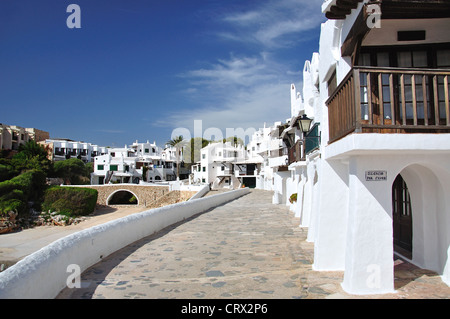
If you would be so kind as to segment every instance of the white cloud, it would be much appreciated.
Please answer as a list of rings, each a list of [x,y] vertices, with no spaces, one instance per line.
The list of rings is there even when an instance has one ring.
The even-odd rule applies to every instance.
[[[190,79],[192,85],[205,86],[208,88],[227,88],[239,86],[240,87],[251,87],[258,83],[275,79],[276,75],[274,72],[275,63],[267,61],[267,55],[262,54],[258,57],[236,57],[232,55],[230,59],[227,60],[221,59],[215,64],[209,66],[209,68],[204,68],[193,70],[181,75],[180,76]]]
[[[222,137],[228,137],[236,134],[229,134],[229,130],[236,132],[242,131],[251,132],[260,128],[266,123],[271,126],[275,121],[285,121],[290,115],[290,100],[289,91],[290,87],[289,83],[285,83],[269,84],[265,83],[254,87],[248,90],[243,90],[230,95],[220,103],[210,106],[206,106],[190,111],[184,111],[175,113],[170,116],[168,120],[174,128],[180,128],[189,130],[192,138],[195,133],[194,122],[200,120],[201,122],[201,130],[202,134],[209,134],[206,132],[220,132],[214,134],[216,140]],[[210,136],[202,136],[209,140]]]
[[[181,75],[188,80],[195,89],[184,89],[185,97],[200,106],[194,110],[177,111],[169,116],[167,120],[173,126],[193,129],[194,120],[202,120],[203,130],[210,127],[220,128],[225,136],[227,128],[253,128],[257,129],[263,126],[264,122],[283,121],[290,115],[290,83],[286,74],[291,71],[285,71],[285,67],[270,59],[270,54],[262,54],[256,57],[241,57],[232,56],[227,60],[221,60],[207,68],[193,70]],[[164,125],[162,121],[157,125]]]
[[[288,45],[294,41],[299,41],[302,39],[297,37],[298,33],[312,30],[318,26],[323,20],[323,15],[320,10],[323,0],[270,0],[272,1],[261,2],[249,11],[241,12],[227,13],[221,18],[226,26],[232,30],[218,32],[218,36],[224,39],[245,42],[253,42],[264,46],[267,48],[274,48]],[[289,39],[291,35],[295,39]]]
[[[193,105],[191,110],[179,110],[169,115],[165,120],[154,123],[159,126],[169,125],[173,127],[186,128],[193,132],[194,120],[202,120],[202,129],[219,128],[226,135],[226,128],[260,128],[266,123],[270,125],[277,121],[283,121],[290,117],[290,85],[295,81],[301,82],[303,63],[292,70],[287,61],[275,60],[277,49],[288,47],[292,43],[308,36],[309,30],[318,27],[323,19],[320,9],[323,0],[268,0],[259,2],[246,11],[234,8],[232,12],[227,11],[218,19],[220,26],[224,28],[216,33],[217,38],[241,42],[244,53],[229,53],[228,59],[220,58],[200,68],[196,68],[179,75],[186,81],[187,87],[180,92],[186,104]],[[260,53],[251,55],[245,50],[248,43]],[[298,88],[302,87],[295,83]]]

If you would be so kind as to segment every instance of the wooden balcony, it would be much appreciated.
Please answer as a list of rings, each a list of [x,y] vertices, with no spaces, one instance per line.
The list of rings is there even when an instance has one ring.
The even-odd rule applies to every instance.
[[[298,140],[288,151],[288,165],[292,164],[292,163],[305,160],[305,156],[302,145],[303,143],[303,141],[302,140]]]
[[[450,133],[449,80],[450,70],[442,69],[413,69],[366,67],[354,67],[348,74],[327,101],[329,120],[329,144],[353,132],[358,133]]]

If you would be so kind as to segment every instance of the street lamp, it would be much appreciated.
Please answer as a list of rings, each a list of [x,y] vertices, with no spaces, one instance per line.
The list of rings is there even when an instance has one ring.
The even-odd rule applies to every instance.
[[[303,116],[298,120],[299,124],[299,126],[302,132],[305,133],[309,132],[312,120],[305,115],[307,114],[303,114]]]

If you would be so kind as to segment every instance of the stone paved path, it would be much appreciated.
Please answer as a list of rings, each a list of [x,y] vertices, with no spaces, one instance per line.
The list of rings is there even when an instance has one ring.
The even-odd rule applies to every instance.
[[[58,298],[88,299],[93,298],[153,298],[214,299],[218,298],[253,299],[275,298],[280,299],[303,298],[309,299],[370,297],[377,298],[450,298],[450,289],[434,274],[425,270],[418,271],[408,265],[400,275],[399,293],[379,296],[351,296],[342,291],[340,286],[344,272],[316,272],[312,270],[313,252],[313,244],[306,242],[307,229],[298,227],[298,221],[285,206],[271,204],[271,192],[253,189],[250,194],[166,229],[157,234],[141,240],[115,253],[89,269],[81,277],[81,288],[63,290]]]

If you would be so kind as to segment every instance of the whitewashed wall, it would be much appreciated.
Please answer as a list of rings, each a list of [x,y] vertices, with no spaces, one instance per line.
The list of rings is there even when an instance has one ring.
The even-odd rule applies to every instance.
[[[130,215],[126,217],[87,229],[60,239],[32,254],[26,257],[13,266],[0,273],[0,299],[15,298],[27,299],[36,298],[54,298],[66,285],[66,281],[70,273],[66,271],[70,264],[76,264],[83,271],[114,252],[134,242],[161,230],[175,223],[249,193],[248,187],[237,190],[189,201]]]

